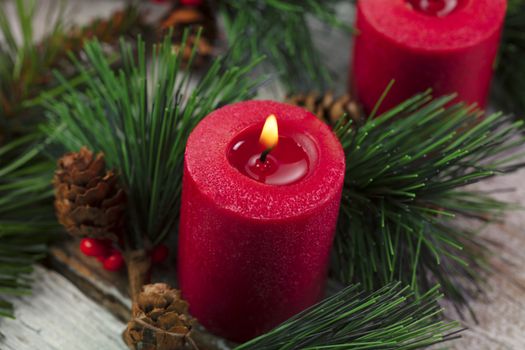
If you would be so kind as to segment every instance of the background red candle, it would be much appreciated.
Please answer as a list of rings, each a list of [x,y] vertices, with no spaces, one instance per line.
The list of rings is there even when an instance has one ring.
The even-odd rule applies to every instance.
[[[344,153],[338,140],[329,128],[312,114],[301,108],[270,101],[250,101],[227,106],[210,114],[195,129],[188,140],[185,157],[179,245],[179,279],[184,298],[190,303],[190,312],[207,328],[232,340],[243,341],[270,329],[294,314],[315,303],[322,297],[328,262],[338,214],[345,169]],[[258,141],[265,121],[272,114],[277,117],[279,133],[278,141],[262,164],[260,159],[265,147]]]
[[[397,80],[382,106],[382,111],[394,106],[417,93],[433,87],[436,96],[458,92],[458,100],[485,106],[489,90],[506,10],[506,0],[360,0],[357,6],[357,33],[355,40],[351,78],[351,86],[355,91],[367,110],[371,111],[392,79]]]

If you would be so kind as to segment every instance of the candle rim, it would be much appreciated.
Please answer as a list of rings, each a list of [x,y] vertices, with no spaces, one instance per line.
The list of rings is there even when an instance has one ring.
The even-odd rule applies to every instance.
[[[500,32],[506,13],[506,0],[470,0],[459,9],[444,17],[429,16],[414,9],[404,0],[367,0],[358,2],[358,11],[361,16],[365,16],[368,22],[373,23],[373,29],[390,40],[398,44],[410,47],[416,50],[424,51],[465,49],[487,40]],[[386,10],[392,12],[390,16],[383,15]]]
[[[185,156],[185,169],[194,180],[199,182],[201,194],[209,198],[211,202],[221,204],[221,208],[228,212],[254,219],[265,220],[277,220],[294,217],[300,217],[322,206],[338,194],[337,187],[341,187],[344,180],[345,158],[340,142],[327,125],[311,113],[302,108],[268,100],[250,100],[223,107],[211,113],[195,128],[189,138]],[[266,117],[260,117],[270,109],[278,115],[282,121],[300,122],[305,132],[309,134],[318,149],[318,166],[309,175],[297,182],[286,186],[269,185],[251,179],[230,164],[227,154],[232,141],[241,132]],[[212,138],[212,142],[225,138],[229,138],[216,145],[212,152],[207,154],[198,144],[203,143],[202,137]],[[206,164],[207,160],[212,162],[214,171],[223,172],[215,178],[204,173],[204,169],[210,170],[210,164]],[[219,183],[224,178],[228,183]],[[232,190],[238,191],[232,194]]]
[[[451,9],[450,8],[448,13],[441,15],[438,13],[435,14],[427,13],[420,7],[421,3],[424,0],[405,0],[405,2],[409,3],[412,7],[415,10],[426,15],[441,18],[452,15],[454,12],[459,10],[470,2],[470,0],[440,0],[445,2],[450,1],[456,1],[456,4]],[[432,0],[425,0],[430,2],[434,0]],[[414,4],[413,2],[418,2],[418,4]]]

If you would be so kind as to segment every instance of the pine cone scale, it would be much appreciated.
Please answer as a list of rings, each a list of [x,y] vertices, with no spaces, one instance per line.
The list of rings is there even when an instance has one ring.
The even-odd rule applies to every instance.
[[[82,205],[96,205],[102,202],[103,199],[107,197],[111,189],[108,183],[100,182],[93,188],[87,190],[77,196],[77,204]]]
[[[121,188],[113,197],[107,198],[102,201],[101,207],[105,209],[109,209],[117,207],[118,204],[121,203],[125,202],[126,198],[125,193]],[[123,210],[125,208],[122,206],[118,206],[118,208]]]
[[[77,207],[70,212],[70,216],[73,221],[77,222],[81,222],[85,224],[101,224],[103,220],[102,216],[103,212],[99,209],[94,207],[84,206],[86,207]]]
[[[90,167],[85,169],[77,168],[73,168],[71,176],[78,184],[87,185],[89,181],[91,181],[94,177],[102,175],[104,171],[105,167],[105,163],[103,158],[98,158],[102,155],[99,155],[96,160],[91,163],[91,166],[80,163],[83,166],[88,166]]]

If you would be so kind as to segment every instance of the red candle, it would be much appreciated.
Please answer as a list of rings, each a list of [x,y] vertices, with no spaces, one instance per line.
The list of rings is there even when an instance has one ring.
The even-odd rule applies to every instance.
[[[212,113],[201,122],[192,133],[187,143],[184,172],[179,245],[179,281],[184,298],[190,303],[190,311],[204,326],[218,334],[235,341],[244,341],[270,329],[300,311],[316,302],[322,297],[331,247],[334,235],[345,171],[345,157],[339,141],[329,128],[312,114],[301,108],[270,101],[249,101],[224,107]]]
[[[387,110],[419,92],[432,88],[437,96],[454,93],[458,93],[458,100],[485,106],[490,86],[506,10],[506,0],[360,0],[357,6],[357,27],[358,33],[355,38],[351,85],[368,111],[372,110],[392,79],[397,80],[381,107],[381,111]]]

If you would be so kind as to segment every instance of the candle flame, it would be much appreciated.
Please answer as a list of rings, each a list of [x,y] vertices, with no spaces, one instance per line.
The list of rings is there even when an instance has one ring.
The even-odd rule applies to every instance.
[[[263,145],[268,149],[270,149],[276,146],[278,142],[279,135],[278,134],[278,126],[276,116],[272,114],[272,115],[268,116],[263,127],[260,137],[259,142]]]

